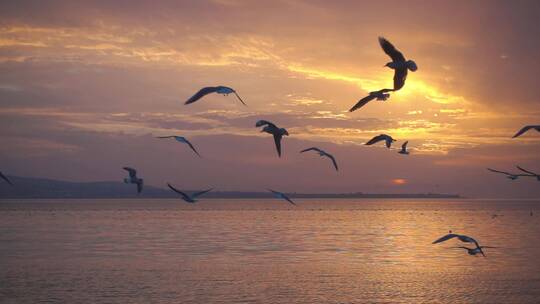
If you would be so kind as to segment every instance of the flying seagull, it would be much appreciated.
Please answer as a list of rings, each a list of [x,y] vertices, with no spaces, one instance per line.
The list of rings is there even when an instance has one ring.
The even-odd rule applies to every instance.
[[[511,180],[515,180],[519,178],[517,177],[523,176],[527,176],[529,175],[521,174],[515,174],[503,171],[496,170],[491,168],[487,168],[487,170],[492,171],[490,172],[498,173],[506,175],[507,178]]]
[[[376,143],[381,141],[385,141],[387,148],[390,148],[392,143],[392,142],[397,141],[390,136],[385,134],[381,134],[379,135],[374,137],[366,143],[364,144],[367,145],[372,145]]]
[[[359,100],[348,112],[352,112],[362,107],[372,100],[377,99],[375,100],[386,101],[390,96],[391,95],[385,92],[392,91],[391,89],[382,89],[382,90],[370,92],[369,95]]]
[[[13,183],[6,177],[8,176],[5,176],[1,171],[0,173],[0,178],[6,181],[9,185],[13,186]]]
[[[379,37],[379,43],[386,54],[391,57],[392,61],[386,64],[385,66],[395,70],[394,79],[393,77],[394,83],[393,91],[396,91],[400,89],[404,86],[408,71],[409,70],[413,72],[417,71],[417,66],[415,62],[411,60],[406,60],[402,53],[395,48],[389,41],[382,37]]]
[[[215,87],[205,87],[201,89],[185,102],[186,105],[189,104],[193,103],[197,101],[203,97],[209,94],[214,93],[222,94],[225,96],[229,94],[234,93],[241,103],[247,106],[234,89],[224,86],[217,86]]]
[[[486,255],[482,252],[482,248],[478,243],[476,240],[471,237],[464,235],[455,234],[450,231],[448,232],[450,233],[434,241],[432,244],[435,244],[446,241],[453,238],[458,238],[460,241],[468,243],[473,243],[475,244],[478,251],[484,256]]]
[[[264,126],[264,127],[261,131],[261,132],[265,132],[273,135],[277,151],[279,157],[281,157],[281,140],[284,135],[289,136],[289,135],[288,131],[284,128],[279,128],[274,124],[268,121],[264,120],[260,120],[258,121],[257,121],[255,126],[258,127]]]
[[[409,154],[409,150],[408,152],[407,147],[408,141],[406,141],[402,146],[400,151],[397,152],[400,154],[408,155]]]
[[[193,203],[197,202],[196,198],[204,194],[213,190],[213,188],[206,190],[194,193],[192,195],[188,195],[185,193],[175,188],[171,185],[168,183],[167,182],[168,187],[175,192],[181,195],[181,198],[185,201],[189,203]]]
[[[123,167],[124,170],[128,171],[129,175],[129,177],[128,178],[124,178],[124,183],[129,184],[129,183],[138,185],[137,186],[137,191],[139,194],[142,190],[143,186],[143,179],[137,177],[137,172],[135,169],[128,167]]]
[[[197,150],[194,147],[191,143],[191,142],[186,139],[185,137],[179,136],[160,136],[156,138],[174,138],[176,141],[187,144],[199,157],[201,157]]]
[[[495,248],[497,247],[485,246],[481,246],[474,248],[470,248],[463,246],[459,246],[455,248],[459,248],[466,249],[468,254],[471,255],[475,255],[479,253],[481,253],[485,256],[482,251],[482,248]]]
[[[512,138],[515,138],[520,136],[526,132],[531,129],[533,129],[539,132],[540,132],[540,125],[529,125],[525,126],[516,133]]]
[[[330,154],[321,149],[314,147],[310,147],[312,148],[305,149],[299,152],[302,153],[309,151],[315,151],[322,157],[327,157],[332,161],[334,166],[337,172],[339,170],[338,167],[337,163],[333,155]]]
[[[516,166],[518,169],[526,173],[528,173],[528,175],[524,175],[522,176],[527,176],[536,177],[539,182],[540,180],[540,175],[536,173],[532,172],[522,168],[523,167],[517,166]]]
[[[271,189],[266,189],[269,191],[273,193],[276,197],[277,198],[283,199],[294,205],[296,205],[288,196],[281,192],[275,191]]]

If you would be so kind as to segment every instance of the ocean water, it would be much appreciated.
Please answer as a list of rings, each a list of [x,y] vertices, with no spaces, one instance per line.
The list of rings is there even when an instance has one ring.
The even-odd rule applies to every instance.
[[[540,303],[540,201],[476,200],[297,200],[297,208],[279,200],[209,200],[193,205],[174,200],[0,200],[0,303],[395,303]],[[475,237],[482,245],[498,247],[485,249],[487,257],[471,256],[457,246],[467,245],[456,240],[434,245],[430,243],[450,230]]]

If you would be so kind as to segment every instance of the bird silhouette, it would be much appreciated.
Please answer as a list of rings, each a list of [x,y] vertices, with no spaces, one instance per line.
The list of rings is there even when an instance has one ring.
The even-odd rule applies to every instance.
[[[283,136],[289,136],[289,135],[288,131],[284,128],[279,128],[274,124],[268,121],[264,120],[260,120],[256,122],[256,127],[259,127],[264,126],[264,127],[261,131],[261,132],[265,132],[273,135],[274,140],[277,152],[279,157],[281,157],[281,141]]]
[[[189,195],[177,189],[168,183],[167,182],[167,186],[172,190],[177,193],[181,195],[181,198],[185,201],[189,203],[193,203],[197,202],[196,198],[204,194],[213,190],[213,188],[198,192]]]
[[[205,87],[201,89],[186,101],[185,104],[190,104],[195,102],[207,95],[213,93],[223,94],[225,96],[232,93],[235,94],[239,101],[246,106],[247,106],[234,89],[224,86],[217,86],[213,87]]]

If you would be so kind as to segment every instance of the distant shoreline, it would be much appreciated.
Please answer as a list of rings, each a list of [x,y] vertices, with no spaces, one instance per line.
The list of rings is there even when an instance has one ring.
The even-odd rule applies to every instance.
[[[336,196],[311,194],[301,195],[288,194],[290,198],[301,199],[467,199],[459,195],[445,194],[435,194],[431,195],[425,194],[394,194],[390,195],[384,194],[369,194],[362,196],[341,196],[338,194],[334,195]],[[0,195],[0,200],[27,199],[43,200],[54,199],[135,199],[139,200],[150,199],[175,199],[180,197],[174,196],[108,196],[89,196],[85,197],[79,196],[8,196]],[[262,194],[256,197],[252,196],[221,196],[217,195],[203,197],[205,199],[231,199],[229,200],[239,199],[263,200],[276,198],[274,196]]]
[[[174,198],[178,198],[178,195],[166,189],[150,186],[145,186],[141,194],[137,194],[134,186],[115,181],[85,182],[72,182],[48,179],[10,176],[9,178],[13,181],[14,187],[5,183],[0,185],[0,199],[127,199]],[[359,199],[363,198],[374,199],[402,199],[406,198],[417,199],[455,199],[464,198],[457,194],[421,193],[398,193],[384,194],[356,192],[352,193],[287,193],[292,198],[307,199]],[[213,198],[218,199],[264,199],[273,198],[272,194],[268,192],[238,191],[214,191],[203,196],[209,199]],[[189,189],[185,192],[191,192]]]

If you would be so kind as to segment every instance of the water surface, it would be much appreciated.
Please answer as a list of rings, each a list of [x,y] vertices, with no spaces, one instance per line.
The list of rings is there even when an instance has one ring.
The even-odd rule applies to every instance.
[[[540,297],[540,201],[470,200],[313,200],[297,200],[298,207],[276,200],[210,200],[193,205],[174,200],[0,200],[0,303],[361,303],[538,303]],[[498,247],[486,250],[487,258],[468,256],[457,240],[432,246],[433,240],[447,233],[449,229],[475,237],[481,244]]]

